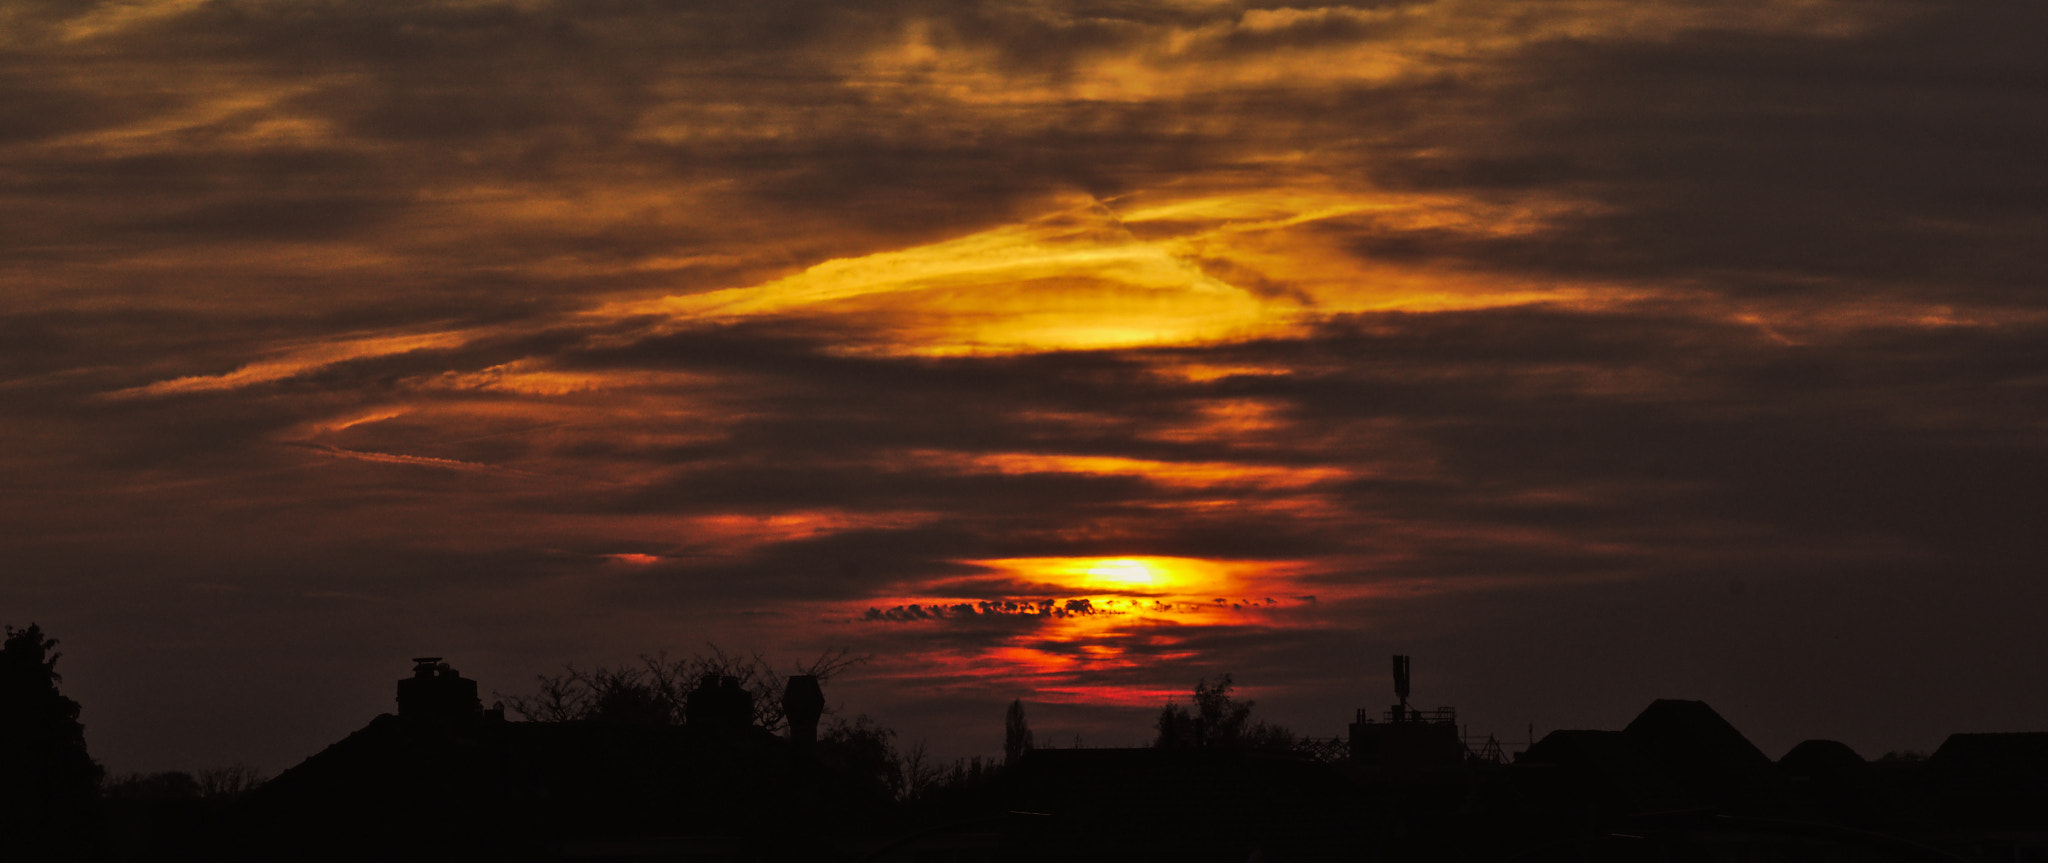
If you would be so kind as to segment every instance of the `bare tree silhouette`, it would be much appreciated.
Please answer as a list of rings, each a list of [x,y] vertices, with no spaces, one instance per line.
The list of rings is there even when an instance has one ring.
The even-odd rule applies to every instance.
[[[1006,711],[1005,722],[1004,765],[1012,765],[1025,753],[1034,748],[1033,734],[1027,723],[1021,699],[1015,699]]]
[[[782,699],[785,677],[761,653],[729,653],[715,644],[708,644],[707,651],[672,661],[666,652],[639,656],[639,665],[601,666],[587,671],[568,664],[560,675],[539,675],[536,692],[524,695],[493,692],[511,711],[528,720],[550,722],[590,720],[629,724],[668,726],[685,724],[689,696],[707,676],[713,679],[734,678],[752,697],[752,724],[777,734],[786,728]],[[855,656],[843,648],[823,652],[811,662],[794,666],[790,673],[816,675],[822,682],[871,657]]]
[[[1159,748],[1244,748],[1284,750],[1293,746],[1296,736],[1284,727],[1250,718],[1255,702],[1250,700],[1239,701],[1230,695],[1234,685],[1230,674],[1225,674],[1213,685],[1206,677],[1199,680],[1194,690],[1192,710],[1177,701],[1169,701],[1162,709],[1157,721],[1158,736],[1154,745]]]
[[[905,775],[903,759],[894,746],[895,731],[862,714],[849,721],[835,718],[823,731],[818,742],[818,755],[821,762],[851,776],[870,793],[886,800],[903,798],[912,778]],[[923,751],[921,745],[916,751],[920,768],[923,764]]]

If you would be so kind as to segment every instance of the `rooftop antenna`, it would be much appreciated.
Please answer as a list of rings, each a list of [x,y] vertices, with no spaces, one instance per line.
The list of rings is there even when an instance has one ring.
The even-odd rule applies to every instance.
[[[1406,655],[1394,655],[1391,660],[1396,694],[1399,700],[1395,713],[1397,721],[1405,721],[1410,715],[1408,704],[1410,692],[1410,657]]]

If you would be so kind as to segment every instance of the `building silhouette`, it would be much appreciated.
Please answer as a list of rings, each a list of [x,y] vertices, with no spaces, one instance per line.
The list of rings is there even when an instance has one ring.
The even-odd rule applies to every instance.
[[[1465,745],[1452,708],[1414,709],[1406,656],[1394,660],[1395,703],[1383,711],[1360,711],[1341,747],[1274,746],[1030,749],[980,784],[914,801],[893,799],[869,780],[822,764],[818,725],[826,702],[816,677],[792,676],[782,690],[789,735],[776,736],[752,724],[752,697],[733,677],[705,676],[687,696],[683,726],[591,721],[516,722],[480,705],[477,686],[436,657],[422,657],[397,685],[397,709],[305,760],[247,798],[220,858],[310,859],[1051,861],[1436,860],[1563,861],[2048,861],[2048,733],[1954,735],[1926,760],[1869,762],[1838,741],[1806,740],[1774,762],[1703,701],[1655,699],[1622,729],[1562,729],[1547,733],[1511,761]]]
[[[1469,757],[1457,723],[1455,707],[1441,707],[1426,712],[1410,707],[1411,680],[1409,655],[1395,655],[1393,659],[1393,678],[1397,701],[1376,720],[1369,710],[1361,708],[1347,731],[1351,762],[1357,766],[1397,772],[1459,766]]]
[[[244,856],[301,859],[575,859],[647,853],[685,859],[781,859],[813,854],[830,835],[856,832],[857,822],[887,806],[858,783],[825,767],[812,756],[823,699],[815,678],[791,683],[794,741],[752,725],[752,698],[732,677],[702,679],[687,700],[688,722],[679,726],[594,721],[516,722],[479,705],[477,684],[435,657],[416,658],[412,675],[397,682],[397,714],[386,714],[273,779],[251,796],[245,812]]]

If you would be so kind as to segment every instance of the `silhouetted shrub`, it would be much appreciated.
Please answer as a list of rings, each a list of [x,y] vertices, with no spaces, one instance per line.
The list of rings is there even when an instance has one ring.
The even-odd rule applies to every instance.
[[[903,796],[907,785],[902,759],[894,745],[895,731],[862,714],[850,721],[834,718],[825,728],[818,739],[817,754],[820,762],[855,779],[866,790],[883,799],[894,800]]]

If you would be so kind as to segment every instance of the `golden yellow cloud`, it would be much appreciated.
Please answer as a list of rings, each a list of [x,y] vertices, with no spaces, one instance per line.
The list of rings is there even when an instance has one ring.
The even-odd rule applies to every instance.
[[[1310,8],[1244,8],[1238,3],[1172,3],[1198,13],[1163,22],[1085,18],[1050,6],[1008,10],[1033,28],[1051,32],[1084,27],[1112,29],[1124,38],[1118,45],[1033,71],[1006,64],[1000,48],[950,31],[943,20],[915,18],[850,64],[849,80],[882,96],[908,91],[978,106],[1039,104],[1071,101],[1126,102],[1178,99],[1201,94],[1269,88],[1319,89],[1378,84],[1427,76],[1489,74],[1486,65],[1534,42],[1560,39],[1657,41],[1703,30],[1747,31],[1841,37],[1859,34],[1899,12],[1836,0],[1759,4],[1664,4],[1622,0],[1576,0],[1538,4],[1507,4],[1485,0],[1442,0],[1374,7],[1327,5]]]
[[[1542,301],[1590,302],[1596,288],[1509,279],[1424,265],[1395,266],[1361,259],[1332,237],[1301,229],[1329,219],[1371,216],[1390,230],[1447,229],[1494,235],[1529,232],[1571,207],[1568,203],[1489,206],[1438,196],[1351,195],[1281,189],[1135,203],[1126,213],[1117,211],[1125,202],[1078,198],[1040,218],[936,243],[826,261],[767,284],[609,303],[591,312],[597,318],[657,317],[676,327],[770,315],[839,319],[855,324],[874,338],[849,350],[932,355],[1192,345],[1289,334],[1319,315],[1366,310],[1471,308]],[[1258,291],[1232,282],[1218,273],[1242,274],[1261,283]]]

